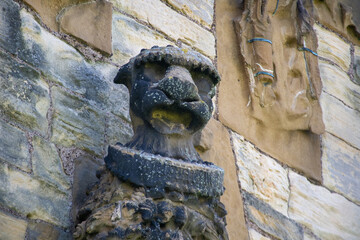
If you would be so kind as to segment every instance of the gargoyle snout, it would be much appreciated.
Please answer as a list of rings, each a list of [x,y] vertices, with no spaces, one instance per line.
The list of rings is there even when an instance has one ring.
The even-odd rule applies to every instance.
[[[189,71],[185,68],[181,66],[171,66],[167,71],[164,78],[158,82],[156,88],[162,91],[172,100],[181,102],[185,101],[188,102],[197,101],[201,99],[198,93],[198,90],[193,80]]]

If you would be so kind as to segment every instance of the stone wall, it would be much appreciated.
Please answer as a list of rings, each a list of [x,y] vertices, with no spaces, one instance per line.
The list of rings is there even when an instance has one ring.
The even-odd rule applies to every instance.
[[[227,228],[231,239],[358,239],[360,235],[360,159],[360,99],[360,44],[341,27],[329,28],[336,23],[320,21],[324,11],[314,26],[318,41],[318,63],[323,86],[320,101],[325,131],[319,138],[321,146],[312,145],[320,159],[295,149],[284,157],[278,157],[251,142],[238,125],[243,123],[238,119],[227,120],[223,112],[234,113],[247,106],[237,106],[230,100],[239,98],[237,81],[245,80],[237,75],[240,57],[232,21],[238,14],[240,1],[224,0],[111,0],[107,1],[71,0],[52,1],[38,0],[1,0],[0,5],[0,130],[0,239],[72,239],[73,210],[83,201],[87,187],[96,181],[95,171],[102,164],[109,144],[128,142],[133,134],[130,122],[127,88],[112,83],[118,68],[143,49],[154,45],[165,46],[170,44],[199,51],[217,63],[222,79],[217,95],[214,115],[196,143],[196,148],[204,160],[211,161],[225,170],[225,193],[221,198],[228,211]],[[228,71],[222,66],[230,66],[234,71]],[[276,1],[270,1],[270,6],[275,7]],[[322,2],[315,6],[322,9]],[[280,153],[287,151],[277,148]]]

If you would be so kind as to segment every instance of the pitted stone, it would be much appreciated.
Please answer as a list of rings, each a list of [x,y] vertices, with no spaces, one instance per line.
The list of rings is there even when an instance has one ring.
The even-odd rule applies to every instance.
[[[165,188],[171,190],[187,193],[198,194],[204,196],[220,196],[224,190],[223,186],[224,172],[222,169],[210,163],[204,164],[205,163],[179,161],[179,160],[161,156],[123,147],[119,145],[109,146],[108,155],[105,159],[106,167],[116,176],[121,180],[128,181],[134,184],[150,188],[155,188],[158,192],[163,192]]]

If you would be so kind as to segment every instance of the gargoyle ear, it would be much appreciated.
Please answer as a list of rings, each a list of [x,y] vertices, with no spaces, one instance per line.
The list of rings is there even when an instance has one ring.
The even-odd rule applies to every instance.
[[[114,79],[114,83],[119,84],[124,84],[129,90],[131,89],[132,71],[132,63],[130,62],[120,67],[120,68],[115,78]]]

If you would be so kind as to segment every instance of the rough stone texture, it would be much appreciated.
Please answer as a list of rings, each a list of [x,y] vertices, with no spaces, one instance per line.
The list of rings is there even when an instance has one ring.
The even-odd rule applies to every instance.
[[[12,126],[1,120],[0,121],[0,159],[16,166],[25,171],[30,171],[30,159],[27,139],[25,133],[17,128]]]
[[[0,167],[0,204],[27,216],[30,219],[39,219],[64,227],[69,227],[70,225],[69,217],[70,205],[69,200],[66,195],[51,186],[28,175],[18,171],[14,170],[4,163]]]
[[[90,156],[84,155],[74,159],[74,168],[72,192],[72,216],[74,223],[76,220],[76,213],[80,210],[80,206],[84,204],[89,191],[99,180],[96,176],[96,172],[100,167],[103,164],[101,163]]]
[[[90,0],[25,0],[26,4],[27,3],[34,9],[38,12],[43,22],[50,28],[55,31],[58,31],[58,24],[56,20],[56,18],[61,10],[66,7],[71,5],[75,5],[81,3],[89,1]]]
[[[294,240],[299,239],[303,240],[303,230],[301,226],[297,223],[292,220],[287,218],[280,213],[274,210],[267,204],[262,202],[247,192],[243,191],[242,193],[245,200],[245,210],[247,214],[248,219],[259,227],[259,228],[273,236],[280,239],[290,239]]]
[[[65,175],[60,157],[54,144],[49,143],[42,138],[35,136],[32,143],[33,147],[33,152],[32,161],[33,171],[34,175],[51,184],[52,184],[58,188],[63,191],[69,190],[70,186],[70,181],[69,177]]]
[[[155,45],[161,46],[174,45],[174,43],[167,40],[162,35],[155,31],[151,29],[120,13],[114,12],[113,15],[113,22],[112,26],[113,38],[112,44],[113,50],[113,55],[111,59],[115,62],[119,64],[124,64],[129,61],[130,58],[138,54],[142,48],[143,49],[150,48]]]
[[[114,6],[127,13],[134,16],[139,19],[146,22],[175,41],[179,40],[195,48],[211,58],[215,58],[215,39],[212,33],[206,30],[180,14],[174,11],[159,0],[128,0],[122,1],[116,0],[112,0]]]
[[[52,88],[54,112],[53,119],[52,136],[51,140],[55,143],[67,147],[72,147],[74,146],[85,149],[98,155],[103,155],[105,136],[105,117],[99,109],[95,108],[86,100],[70,94],[58,87]]]
[[[200,142],[202,146],[199,151],[201,158],[205,161],[211,162],[224,169],[225,174],[224,177],[224,182],[225,192],[221,197],[221,201],[225,206],[229,213],[226,215],[227,225],[226,227],[229,235],[229,240],[248,240],[248,233],[244,217],[243,203],[237,179],[235,160],[230,141],[230,136],[227,129],[218,121],[212,118],[202,131]]]
[[[249,239],[252,240],[270,240],[270,238],[268,238],[262,235],[255,230],[251,228],[249,230]]]
[[[22,24],[21,31],[25,43],[24,48],[19,57],[41,70],[45,77],[83,96],[87,99],[94,102],[101,108],[105,107],[108,100],[109,84],[108,82],[113,78],[116,73],[117,68],[109,64],[99,63],[91,64],[85,61],[82,55],[69,45],[47,32],[36,22],[32,16],[23,9],[20,13]]]
[[[0,71],[0,114],[11,120],[20,124],[28,128],[39,132],[45,135],[47,130],[48,125],[46,117],[47,111],[50,105],[50,101],[48,93],[48,86],[41,78],[39,72],[38,72],[24,64],[17,62],[9,56],[1,52],[0,53],[0,64],[2,67]]]
[[[65,231],[59,228],[44,222],[40,221],[30,221],[28,225],[27,236],[27,240],[68,240],[72,239],[72,235],[70,231],[69,230]]]
[[[343,195],[360,205],[360,191],[359,193],[360,185],[360,150],[352,147],[347,144],[341,140],[327,133],[322,136],[322,149],[323,153],[322,158],[322,166],[323,184],[328,188]]]
[[[243,189],[272,206],[276,210],[287,216],[287,203],[289,196],[289,183],[287,177],[287,171],[279,164],[275,162],[275,160],[261,153],[250,143],[246,141],[240,134],[232,133],[233,148],[235,153],[238,170],[238,178],[241,184],[242,189]]]
[[[339,99],[343,102],[348,106],[359,111],[360,111],[360,86],[352,82],[347,74],[339,69],[339,68],[328,63],[324,61],[319,61],[319,66],[320,70],[321,78],[323,82],[323,91],[324,91]]]
[[[320,142],[319,136],[308,131],[287,131],[267,128],[257,119],[251,117],[252,111],[247,105],[249,101],[249,81],[246,76],[243,62],[242,62],[238,44],[233,25],[233,19],[242,15],[241,14],[239,3],[235,1],[225,0],[219,0],[216,4],[216,32],[218,45],[217,48],[217,63],[218,69],[223,81],[221,82],[219,87],[218,104],[219,118],[222,123],[236,132],[242,135],[263,151],[269,154],[276,159],[293,167],[299,170],[307,176],[321,182]],[[277,1],[272,1],[273,6],[268,9],[274,9]]]
[[[324,122],[326,127],[326,131],[340,138],[356,148],[360,149],[360,112],[351,108],[350,108],[334,97],[324,92],[321,97],[320,101],[322,106],[326,106],[326,109],[323,114]]]
[[[289,175],[291,187],[291,193],[289,203],[289,216],[296,221],[306,226],[322,239],[345,239],[349,240],[356,239],[360,236],[360,207],[350,202],[346,199],[338,194],[332,193],[328,190],[322,187],[311,184],[306,178],[291,171],[290,171]]]
[[[344,71],[348,71],[351,62],[350,49],[350,45],[345,42],[339,37],[335,34],[329,31],[328,31],[316,24],[314,24],[314,28],[317,34],[318,38],[318,47],[317,52],[319,56],[323,57],[332,61],[340,66]]]
[[[202,1],[194,0],[165,0],[166,2],[179,11],[185,14],[191,18],[197,21],[203,25],[209,28],[211,28],[211,26],[213,22],[214,0],[200,0]]]
[[[112,17],[112,3],[105,1],[97,1],[77,5],[66,8],[61,14],[59,20],[59,24],[61,31],[65,32],[83,40],[89,44],[89,45],[109,54],[112,52],[111,41]]]
[[[106,139],[108,144],[113,145],[117,143],[125,144],[130,141],[133,135],[133,130],[131,126],[131,122],[127,119],[122,118],[117,116],[113,114],[109,114],[107,117],[107,126]]]
[[[359,46],[355,46],[354,57],[354,70],[355,72],[353,82],[359,85],[360,85],[360,48]]]
[[[0,212],[0,239],[9,240],[22,240],[25,238],[26,230],[28,223],[24,220],[10,216],[4,213]]]

